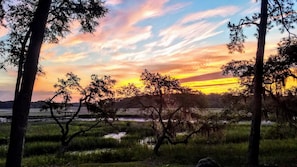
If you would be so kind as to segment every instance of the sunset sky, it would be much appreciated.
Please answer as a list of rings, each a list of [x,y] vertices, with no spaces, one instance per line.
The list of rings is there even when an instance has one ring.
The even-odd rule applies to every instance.
[[[225,92],[230,88],[236,88],[238,84],[236,79],[229,76],[222,76],[221,66],[234,59],[251,59],[255,56],[256,40],[254,36],[255,28],[247,28],[245,32],[248,37],[244,54],[229,54],[226,45],[229,41],[229,31],[226,26],[229,21],[237,23],[243,17],[259,11],[259,4],[252,0],[211,0],[207,1],[195,0],[106,0],[105,4],[109,10],[108,14],[101,20],[96,32],[92,34],[83,34],[79,32],[79,23],[73,23],[71,27],[72,32],[57,44],[44,44],[42,48],[40,62],[46,74],[45,76],[38,76],[35,85],[32,101],[43,100],[53,95],[53,84],[60,78],[64,77],[67,72],[72,72],[82,78],[82,85],[88,83],[91,74],[109,75],[116,79],[118,86],[133,82],[139,83],[139,76],[144,69],[172,76],[180,80],[183,85],[200,90],[205,93],[220,93]],[[6,71],[0,71],[0,101],[12,100],[16,77],[16,69],[10,68]],[[277,43],[282,36],[275,27],[267,34],[266,56],[276,53]],[[4,38],[8,30],[0,27],[0,39]]]

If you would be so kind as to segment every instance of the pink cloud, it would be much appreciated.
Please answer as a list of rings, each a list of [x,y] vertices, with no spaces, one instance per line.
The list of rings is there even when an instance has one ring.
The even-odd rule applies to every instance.
[[[185,82],[201,81],[211,80],[216,79],[228,78],[231,76],[226,76],[222,75],[222,72],[220,71],[218,72],[214,72],[200,75],[196,76],[187,77],[187,78],[180,79],[180,81],[184,83]]]
[[[187,16],[180,21],[181,24],[184,24],[196,21],[203,19],[214,17],[225,17],[233,15],[239,11],[239,8],[235,6],[223,6],[225,7],[221,7],[213,9],[200,12],[195,13]]]
[[[129,48],[133,46],[139,42],[147,39],[152,37],[151,26],[139,26],[136,24],[149,18],[159,17],[168,13],[176,11],[188,5],[188,3],[180,3],[169,6],[164,5],[169,1],[167,0],[147,0],[145,1],[135,1],[131,7],[127,7],[125,10],[113,8],[110,11],[104,18],[100,19],[100,25],[97,30],[94,34],[83,34],[79,33],[66,38],[61,41],[61,44],[66,45],[76,45],[83,41],[83,42],[96,43],[95,45],[100,45],[100,49],[105,48],[113,49],[114,51],[123,48]],[[78,24],[74,24],[74,29],[79,26]],[[126,1],[122,1],[122,3],[131,3]]]
[[[122,0],[106,0],[105,3],[107,5],[117,5],[122,3]]]
[[[0,38],[6,35],[7,35],[8,31],[7,29],[2,26],[0,26]]]

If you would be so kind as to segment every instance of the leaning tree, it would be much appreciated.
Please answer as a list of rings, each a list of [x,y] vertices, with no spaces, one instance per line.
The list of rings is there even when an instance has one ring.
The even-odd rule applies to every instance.
[[[152,129],[155,133],[156,143],[154,147],[154,153],[158,155],[161,145],[166,141],[173,145],[181,143],[187,143],[190,138],[195,134],[200,132],[204,127],[204,123],[199,114],[199,109],[206,107],[206,102],[205,97],[200,91],[193,91],[187,88],[181,86],[178,80],[166,75],[162,75],[158,73],[153,73],[146,70],[141,74],[140,78],[145,88],[141,89],[137,88],[133,83],[122,87],[120,93],[126,95],[123,97],[130,97],[131,105],[139,107],[145,117],[150,120]],[[184,132],[184,135],[177,137],[178,132]],[[128,103],[127,108],[131,107]]]
[[[244,35],[243,28],[248,27],[254,25],[257,29],[256,37],[257,35],[257,44],[256,59],[254,67],[255,73],[254,84],[253,88],[254,100],[254,105],[252,117],[252,121],[250,135],[248,150],[248,166],[258,166],[258,161],[260,137],[261,117],[262,98],[263,66],[263,62],[265,49],[266,37],[267,30],[270,30],[274,25],[278,26],[281,32],[288,32],[290,40],[292,35],[291,30],[293,28],[297,18],[296,12],[294,8],[295,6],[294,0],[261,0],[261,5],[260,13],[256,13],[251,16],[248,16],[240,20],[238,24],[228,22],[228,27],[230,30],[230,36],[231,42],[227,45],[229,50],[232,52],[236,51],[243,52],[244,50],[244,42],[247,37]]]
[[[61,135],[60,139],[61,147],[58,153],[63,154],[67,149],[70,142],[77,136],[83,134],[97,126],[101,122],[112,123],[109,121],[114,120],[117,109],[115,107],[115,101],[113,87],[116,81],[109,76],[105,76],[100,78],[96,75],[91,75],[91,81],[88,86],[84,88],[80,84],[80,78],[72,73],[66,73],[66,79],[58,79],[58,83],[53,86],[56,88],[55,94],[49,99],[45,101],[45,105],[41,109],[47,111],[49,110],[52,117],[60,129]],[[70,132],[72,124],[81,112],[82,107],[86,108],[90,116],[96,120],[93,123],[84,128],[81,128],[75,132]],[[80,98],[78,104],[78,106],[73,109],[73,112],[69,112],[69,108],[73,105],[69,102],[71,102],[73,94],[79,94]]]
[[[13,112],[9,145],[6,164],[7,167],[15,166],[16,167],[21,166],[23,148],[31,99],[35,80],[38,69],[39,56],[41,48],[43,42],[47,41],[52,42],[58,42],[58,38],[65,37],[70,31],[70,22],[77,21],[80,23],[82,32],[93,32],[98,24],[98,19],[103,16],[107,11],[101,0],[82,0],[78,1],[74,0],[42,0],[38,1],[34,0],[21,0],[17,1],[7,0],[1,0],[0,19],[5,18],[3,22],[9,31],[7,40],[3,42],[5,51],[4,64],[12,64],[17,66],[18,70],[13,108]]]

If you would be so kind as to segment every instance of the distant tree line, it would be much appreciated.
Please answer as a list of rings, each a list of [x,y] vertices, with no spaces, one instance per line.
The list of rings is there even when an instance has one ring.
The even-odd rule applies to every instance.
[[[207,108],[224,108],[224,107],[226,103],[225,103],[222,101],[224,94],[220,94],[213,93],[209,94],[204,94],[204,95],[206,99]],[[124,106],[124,107],[129,105],[130,106],[133,108],[137,108],[142,106],[136,102],[137,101],[136,98],[138,98],[140,97],[131,97],[122,99],[120,101],[116,101],[115,105],[118,107]],[[13,104],[13,101],[0,101],[0,108],[12,108]],[[40,108],[44,105],[44,101],[40,100],[41,101],[31,102],[30,108]],[[70,104],[72,105],[70,106],[77,107],[78,107],[80,103],[74,102]],[[132,103],[130,102],[134,100],[131,100],[130,98],[135,98],[135,99],[135,103],[130,104]]]

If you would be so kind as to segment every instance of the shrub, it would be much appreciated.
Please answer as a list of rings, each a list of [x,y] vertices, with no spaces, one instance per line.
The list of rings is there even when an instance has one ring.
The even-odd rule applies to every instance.
[[[89,137],[77,137],[79,138],[75,138],[70,144],[68,148],[68,150],[90,150],[102,148],[115,148],[119,146],[119,142],[115,139],[109,138]]]
[[[40,155],[51,154],[55,153],[59,150],[60,146],[60,143],[56,142],[36,142],[32,143],[26,143],[25,145],[25,149],[24,156],[27,157],[34,155]]]

